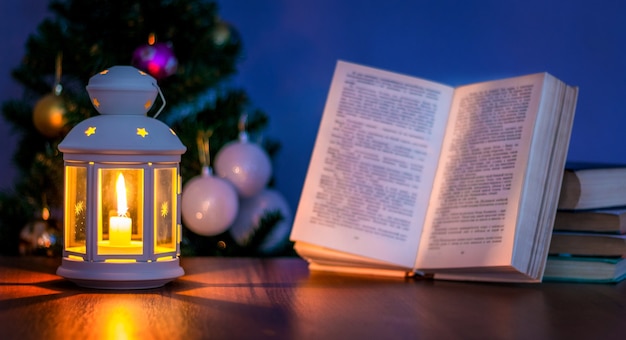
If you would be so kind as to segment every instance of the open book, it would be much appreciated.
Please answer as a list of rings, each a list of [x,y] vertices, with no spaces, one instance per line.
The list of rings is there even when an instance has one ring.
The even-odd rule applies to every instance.
[[[421,273],[441,279],[536,282],[541,280],[545,265],[573,121],[578,90],[545,73],[480,83],[455,88],[426,80],[350,63],[339,61],[336,67],[290,237],[299,255],[308,260],[310,269],[384,275]]]

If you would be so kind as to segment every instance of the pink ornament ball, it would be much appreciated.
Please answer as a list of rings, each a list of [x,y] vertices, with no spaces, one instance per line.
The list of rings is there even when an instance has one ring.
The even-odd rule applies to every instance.
[[[175,73],[178,66],[178,62],[170,46],[165,43],[156,43],[152,45],[144,45],[139,47],[134,51],[132,59],[132,65],[148,73],[158,79],[163,79]]]
[[[195,233],[204,236],[214,236],[226,231],[235,219],[239,208],[239,204],[238,197],[235,190],[230,183],[220,178],[210,175],[203,174],[203,175],[192,178],[184,186],[181,199],[182,207],[181,211],[183,220],[185,226]]]
[[[236,189],[240,197],[244,198],[251,197],[255,195],[265,188],[269,181],[272,173],[272,167],[270,159],[268,155],[262,147],[254,143],[243,141],[235,141],[225,145],[217,154],[214,161],[214,166],[216,174],[232,183]]]

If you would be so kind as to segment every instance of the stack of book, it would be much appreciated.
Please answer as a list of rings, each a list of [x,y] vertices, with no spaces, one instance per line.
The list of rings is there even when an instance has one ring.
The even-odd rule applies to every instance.
[[[562,187],[549,250],[549,255],[544,275],[544,280],[557,280],[591,282],[617,282],[626,279],[626,165],[617,165],[574,163],[568,163],[564,174]]]

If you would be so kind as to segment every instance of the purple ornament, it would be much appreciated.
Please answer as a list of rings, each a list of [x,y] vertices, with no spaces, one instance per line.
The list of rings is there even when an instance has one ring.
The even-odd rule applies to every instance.
[[[133,52],[132,65],[148,73],[158,79],[163,79],[175,73],[178,65],[178,62],[169,44],[163,43],[156,43],[151,45],[144,45],[139,47]]]

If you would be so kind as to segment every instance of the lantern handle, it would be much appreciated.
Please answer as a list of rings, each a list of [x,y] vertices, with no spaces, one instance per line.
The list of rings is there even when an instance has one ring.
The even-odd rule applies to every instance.
[[[152,85],[158,90],[159,95],[162,100],[162,105],[159,109],[154,115],[153,118],[155,118],[155,120],[165,107],[166,105],[166,101],[159,86],[153,83]]]

